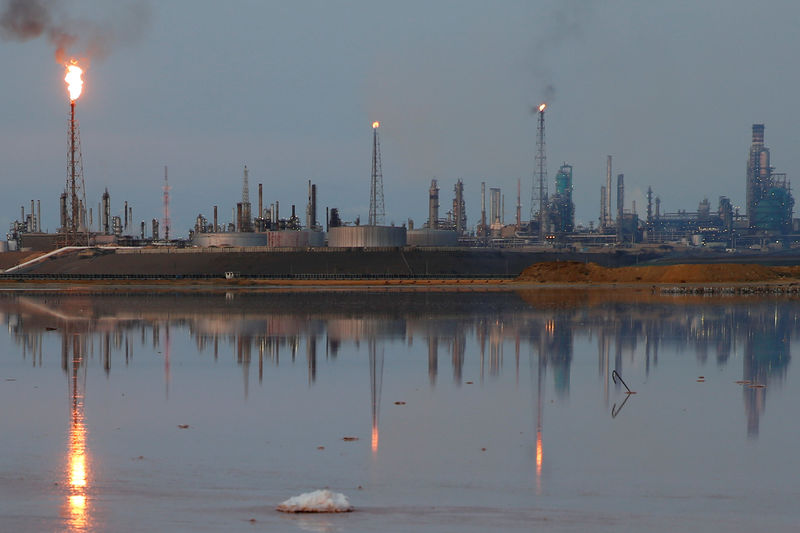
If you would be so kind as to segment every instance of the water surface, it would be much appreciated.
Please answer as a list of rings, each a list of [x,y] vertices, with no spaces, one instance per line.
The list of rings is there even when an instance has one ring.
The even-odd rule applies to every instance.
[[[0,520],[5,531],[484,531],[490,528],[505,531],[794,531],[800,525],[796,409],[800,396],[792,351],[798,332],[799,301],[788,298],[656,297],[648,294],[540,290],[523,292],[232,292],[184,294],[16,292],[0,294],[0,312],[7,331],[0,340],[0,420],[4,453],[0,457]],[[284,515],[274,508],[290,496],[324,487],[346,494],[358,511],[342,515]],[[611,378],[615,369],[636,395]]]

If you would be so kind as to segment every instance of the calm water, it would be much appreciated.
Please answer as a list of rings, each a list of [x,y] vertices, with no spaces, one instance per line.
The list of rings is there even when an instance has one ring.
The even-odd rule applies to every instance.
[[[6,326],[0,342],[0,432],[0,529],[4,531],[430,531],[797,531],[800,526],[799,406],[800,382],[793,352],[799,332],[800,301],[787,299],[653,297],[647,294],[533,291],[525,292],[261,293],[225,292],[196,295],[123,294],[97,295],[21,292],[0,294],[0,318]],[[323,486],[347,495],[358,512],[341,515],[286,515],[273,510],[282,500]],[[611,379],[616,369],[635,395]]]

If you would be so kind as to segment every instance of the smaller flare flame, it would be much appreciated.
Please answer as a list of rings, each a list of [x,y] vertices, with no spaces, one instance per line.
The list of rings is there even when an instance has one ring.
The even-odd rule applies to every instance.
[[[380,125],[381,124],[377,121],[374,121],[372,125],[373,129],[377,129]]]
[[[545,103],[542,103],[538,108],[539,112],[543,112],[546,108],[547,107]]]
[[[66,68],[66,74],[64,79],[68,86],[68,90],[70,97],[70,101],[74,101],[78,99],[81,94],[83,85],[83,81],[81,78],[83,71],[74,60]]]

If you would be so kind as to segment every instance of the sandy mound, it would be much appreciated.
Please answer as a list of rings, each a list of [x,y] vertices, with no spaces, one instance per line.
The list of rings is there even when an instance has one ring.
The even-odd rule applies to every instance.
[[[593,263],[567,262],[536,263],[523,271],[517,280],[521,281],[545,283],[714,283],[729,282],[738,283],[775,281],[797,276],[797,267],[770,267],[752,264],[684,264],[665,266],[653,266],[606,268]]]

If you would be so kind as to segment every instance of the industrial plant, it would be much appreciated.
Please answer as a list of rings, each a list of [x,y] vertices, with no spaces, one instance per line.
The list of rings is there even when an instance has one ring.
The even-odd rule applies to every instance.
[[[175,248],[271,250],[366,249],[514,249],[534,251],[587,251],[607,247],[624,248],[649,246],[726,251],[789,249],[800,241],[800,222],[793,218],[794,201],[788,177],[771,166],[770,151],[765,144],[765,125],[754,123],[746,170],[746,204],[743,214],[727,196],[720,196],[715,209],[707,198],[700,199],[696,211],[681,210],[666,212],[652,187],[648,188],[644,217],[640,218],[635,203],[626,204],[624,174],[619,172],[613,184],[613,156],[606,156],[606,175],[600,181],[600,209],[597,225],[579,226],[575,223],[574,167],[565,161],[559,166],[552,184],[548,183],[544,103],[535,109],[537,124],[528,221],[522,219],[522,179],[517,182],[515,217],[507,222],[504,190],[480,182],[480,216],[469,218],[466,189],[479,184],[467,184],[461,179],[443,189],[438,178],[432,178],[427,193],[427,220],[418,225],[411,219],[400,225],[386,225],[379,121],[372,122],[372,145],[368,219],[343,221],[338,206],[326,207],[320,220],[317,184],[308,181],[304,214],[295,203],[281,210],[280,201],[264,200],[262,182],[257,185],[257,206],[251,203],[249,169],[243,165],[241,201],[232,206],[211,205],[209,211],[199,212],[187,236],[175,234],[171,227],[168,170],[164,169],[163,216],[135,223],[132,206],[123,201],[121,214],[113,215],[111,194],[106,188],[94,211],[86,199],[76,102],[81,95],[81,69],[75,62],[66,66],[69,98],[67,181],[60,198],[59,223],[57,233],[42,233],[41,200],[31,200],[28,212],[23,204],[19,219],[13,222],[7,235],[6,250],[50,251],[65,247],[131,247],[164,249]],[[222,222],[220,209],[230,209],[230,222]],[[592,188],[591,179],[581,178],[582,187]],[[452,190],[452,196],[445,197],[442,190]],[[616,187],[616,202],[611,201]]]

